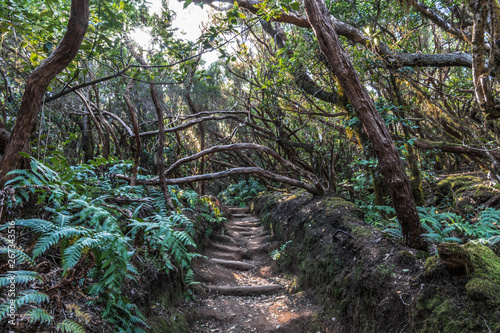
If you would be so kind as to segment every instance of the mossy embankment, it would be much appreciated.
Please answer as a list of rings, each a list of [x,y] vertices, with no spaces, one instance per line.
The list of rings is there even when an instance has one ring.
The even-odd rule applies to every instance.
[[[461,248],[468,253],[472,267],[468,273],[460,275],[448,269],[438,256],[432,257],[425,253],[418,252],[384,236],[380,231],[366,224],[362,218],[363,212],[353,204],[335,196],[313,197],[302,190],[292,193],[264,192],[253,200],[252,209],[283,244],[291,239],[279,259],[279,268],[297,275],[298,289],[309,290],[325,308],[324,318],[335,324],[334,332],[477,332],[500,331],[500,293],[496,293],[500,285],[498,279],[500,258],[485,246],[471,243]]]

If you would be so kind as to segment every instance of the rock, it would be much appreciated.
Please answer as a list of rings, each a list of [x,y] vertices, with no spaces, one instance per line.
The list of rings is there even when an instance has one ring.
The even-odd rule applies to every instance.
[[[465,250],[462,246],[454,243],[442,243],[437,246],[439,258],[440,258],[443,264],[448,270],[451,273],[455,275],[466,275],[472,273],[473,269],[471,258],[469,252]]]

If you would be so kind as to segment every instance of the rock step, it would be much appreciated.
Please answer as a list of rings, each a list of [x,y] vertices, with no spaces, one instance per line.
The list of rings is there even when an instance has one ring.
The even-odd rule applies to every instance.
[[[215,234],[211,236],[211,239],[219,243],[222,243],[227,244],[230,246],[239,247],[239,243],[232,237],[226,235],[220,234]]]
[[[215,250],[210,250],[210,249],[205,252],[205,256],[206,256],[211,259],[218,259],[234,261],[239,261],[243,259],[242,255],[237,253],[231,252],[223,252]]]
[[[263,225],[259,222],[234,222],[230,224],[227,225],[231,226],[246,227],[259,227]]]
[[[229,225],[229,229],[239,232],[240,231],[246,232],[253,231],[258,231],[260,232],[262,230],[255,230],[259,228],[260,227],[251,227],[235,225]]]
[[[269,235],[260,236],[262,235],[257,235],[248,237],[248,241],[250,241],[250,243],[265,243],[271,241],[273,238],[273,236],[268,234]]]
[[[210,242],[207,244],[207,248],[210,249],[220,250],[221,251],[235,253],[240,254],[240,255],[245,253],[245,251],[239,247],[233,246],[224,245],[219,243],[214,242]]]
[[[231,260],[227,260],[212,258],[211,261],[221,266],[228,268],[245,271],[246,270],[250,270],[256,267],[254,264],[252,264],[240,261]]]
[[[264,232],[267,234],[269,234],[265,231],[261,231],[255,230],[257,231],[237,231],[239,235],[243,236],[244,237],[257,237]]]
[[[244,214],[248,213],[249,209],[249,207],[242,207],[231,206],[227,207],[232,214]]]
[[[237,219],[246,218],[254,217],[253,214],[245,214],[233,213],[232,216],[234,218],[239,218]]]
[[[265,294],[273,294],[278,292],[282,290],[284,286],[278,285],[273,285],[251,286],[225,286],[203,285],[209,292],[214,292],[220,295],[233,296],[253,296]]]

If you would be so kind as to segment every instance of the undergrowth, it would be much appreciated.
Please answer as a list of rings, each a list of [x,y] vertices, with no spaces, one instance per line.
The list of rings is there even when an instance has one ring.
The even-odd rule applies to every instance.
[[[493,245],[500,244],[500,210],[489,208],[484,208],[471,218],[465,218],[457,213],[441,211],[434,207],[417,207],[419,214],[421,223],[424,230],[423,236],[428,242],[437,244],[445,242],[464,243],[470,239],[478,240],[483,243]],[[397,238],[402,238],[401,226],[395,217],[395,212],[393,208],[388,206],[370,206],[368,214],[364,217],[367,222],[379,228],[389,236]]]
[[[100,307],[102,321],[116,332],[144,332],[148,328],[145,318],[124,293],[124,285],[137,284],[146,261],[159,271],[177,273],[187,287],[195,283],[190,265],[191,260],[198,255],[193,251],[196,247],[194,239],[196,231],[195,223],[182,213],[186,210],[198,209],[209,219],[209,223],[219,223],[224,219],[219,209],[210,198],[200,198],[194,191],[169,187],[176,211],[168,211],[161,191],[140,186],[130,186],[116,179],[114,174],[127,172],[131,166],[129,162],[100,159],[87,164],[75,167],[69,166],[65,160],[58,158],[51,167],[31,159],[31,170],[15,170],[9,174],[13,176],[2,193],[4,198],[4,209],[13,212],[22,212],[27,207],[40,207],[38,215],[11,220],[0,227],[3,235],[10,235],[10,230],[15,230],[16,238],[8,236],[0,238],[0,254],[8,257],[14,263],[5,274],[0,275],[0,287],[2,291],[15,290],[0,301],[0,320],[10,321],[14,312],[18,323],[27,331],[46,329],[57,332],[83,332],[91,317],[76,304],[63,304],[57,295],[62,292],[83,294],[87,304]],[[71,319],[53,316],[57,309],[72,313]],[[33,244],[19,244],[21,235],[31,235]],[[50,266],[51,274],[43,274],[39,272],[44,265]]]
[[[241,207],[246,207],[247,202],[254,198],[258,193],[266,189],[265,187],[258,182],[251,179],[247,181],[241,181],[235,184],[229,186],[223,191],[219,195],[226,204]]]

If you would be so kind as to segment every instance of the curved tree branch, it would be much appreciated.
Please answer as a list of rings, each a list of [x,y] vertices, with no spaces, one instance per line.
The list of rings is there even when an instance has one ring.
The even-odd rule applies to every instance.
[[[305,189],[306,190],[314,195],[322,196],[325,193],[322,187],[298,180],[278,175],[277,175],[259,167],[239,167],[215,173],[191,176],[187,177],[170,179],[166,179],[166,185],[178,185],[200,181],[213,180],[233,176],[235,175],[248,174],[259,177],[268,179],[285,184]],[[137,179],[137,185],[159,185],[159,179],[143,180]],[[119,174],[115,176],[119,179],[130,181],[130,177]]]

